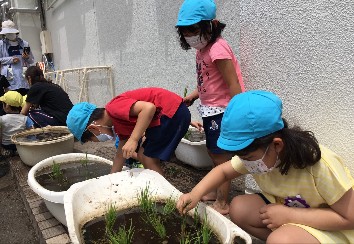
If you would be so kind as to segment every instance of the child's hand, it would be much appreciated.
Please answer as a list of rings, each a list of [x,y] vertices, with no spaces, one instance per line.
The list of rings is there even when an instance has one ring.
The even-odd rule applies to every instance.
[[[275,229],[279,227],[284,224],[291,222],[289,219],[289,216],[291,212],[291,208],[288,207],[280,204],[269,204],[267,205],[266,205],[260,209],[260,217],[263,223],[264,224],[270,229]]]
[[[135,150],[137,149],[138,143],[138,142],[133,139],[129,138],[122,148],[123,157],[127,159],[133,156],[134,156]]]
[[[200,199],[196,199],[192,194],[191,192],[186,194],[181,195],[176,205],[177,210],[182,214],[186,214],[186,213],[197,205]]]
[[[192,105],[196,99],[197,98],[193,98],[192,96],[187,96],[183,98],[183,101],[188,107]]]
[[[190,125],[198,129],[198,131],[203,132],[204,130],[203,126],[200,122],[196,121],[192,121],[191,120]]]

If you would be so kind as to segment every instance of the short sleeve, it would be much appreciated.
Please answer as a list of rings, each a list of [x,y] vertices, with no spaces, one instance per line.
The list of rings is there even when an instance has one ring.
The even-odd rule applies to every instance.
[[[38,82],[31,86],[29,90],[27,95],[26,102],[28,102],[32,104],[41,104],[42,97],[44,96],[46,89],[43,88],[41,82]]]
[[[331,205],[338,201],[348,190],[354,186],[354,181],[351,176],[349,171],[343,163],[341,158],[337,155],[329,150],[325,148],[321,147],[321,152],[322,156],[320,161],[312,167],[316,187],[319,193],[326,201],[330,205]]]
[[[214,43],[210,49],[209,54],[212,61],[213,62],[216,60],[226,59],[228,60],[232,60],[232,55],[233,55],[229,46],[226,42],[225,40],[219,39],[218,41]]]
[[[231,160],[231,164],[234,170],[238,172],[238,173],[245,174],[249,174],[249,173],[238,156],[234,156]]]
[[[107,104],[105,108],[111,117],[120,119],[121,120],[129,121],[131,120],[129,115],[131,106],[138,101],[137,100],[126,96],[122,94],[118,96],[113,99]]]

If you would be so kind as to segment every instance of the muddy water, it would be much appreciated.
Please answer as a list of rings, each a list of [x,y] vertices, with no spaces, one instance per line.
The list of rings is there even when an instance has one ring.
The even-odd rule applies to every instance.
[[[86,180],[109,174],[111,169],[111,165],[107,165],[109,164],[88,161],[86,165],[81,162],[75,161],[77,162],[70,162],[63,164],[59,164],[62,172],[62,177],[53,177],[52,168],[49,167],[38,173],[38,176],[35,177],[38,183],[43,187],[48,190],[53,191],[65,191],[69,189],[72,184]]]
[[[134,228],[134,232],[133,239],[132,243],[137,244],[161,244],[159,243],[168,244],[179,244],[181,237],[181,227],[182,219],[179,214],[175,213],[165,222],[165,226],[167,235],[166,239],[162,240],[156,233],[152,226],[144,221],[143,218],[144,214],[140,212],[132,212],[117,216],[114,229],[117,233],[119,228],[124,226],[127,231],[130,227],[131,223]],[[109,241],[105,235],[105,221],[104,217],[100,217],[93,220],[84,225],[82,231],[85,244],[98,244],[109,243]],[[194,221],[192,218],[188,217],[186,230],[190,233],[195,234],[196,232],[196,228],[193,223]],[[215,244],[220,243],[214,234],[212,238],[208,243]],[[161,215],[161,218],[165,218],[165,217]],[[199,243],[194,241],[193,241],[193,243]]]
[[[19,142],[43,142],[52,141],[64,136],[68,135],[70,133],[64,132],[44,132],[46,133],[42,133],[32,134],[24,136],[20,136],[16,137],[16,140]]]

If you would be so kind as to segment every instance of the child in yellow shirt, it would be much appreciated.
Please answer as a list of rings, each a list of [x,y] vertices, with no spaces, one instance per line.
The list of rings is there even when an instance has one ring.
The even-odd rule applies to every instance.
[[[230,205],[230,217],[233,222],[252,235],[270,243],[354,243],[354,180],[338,155],[318,143],[312,132],[303,130],[297,127],[289,128],[282,116],[282,102],[275,94],[265,91],[249,91],[235,96],[230,102],[225,112],[222,122],[221,133],[217,143],[220,148],[232,152],[236,155],[229,161],[215,168],[199,183],[188,193],[181,196],[177,204],[179,211],[183,213],[196,206],[201,197],[227,180],[249,173],[253,175],[262,192],[258,194],[235,196]]]

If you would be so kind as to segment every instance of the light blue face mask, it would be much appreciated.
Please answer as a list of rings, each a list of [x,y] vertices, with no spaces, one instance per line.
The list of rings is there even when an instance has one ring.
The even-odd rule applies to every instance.
[[[110,140],[115,140],[115,137],[113,137],[107,134],[102,134],[102,133],[96,136],[97,135],[95,135],[97,139],[101,142],[104,142]]]
[[[103,142],[111,140],[115,140],[116,135],[114,131],[114,127],[112,125],[112,127],[100,125],[93,124],[93,125],[106,128],[111,128],[114,136],[109,135],[104,133],[100,133],[99,135],[95,135],[96,138],[101,142]]]

